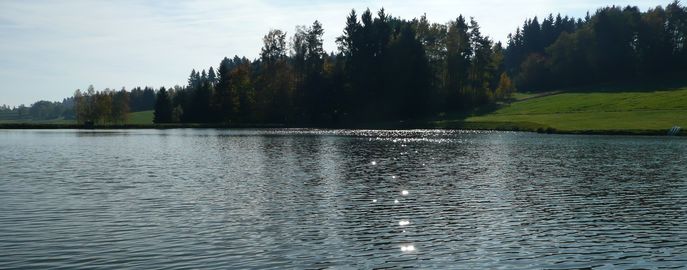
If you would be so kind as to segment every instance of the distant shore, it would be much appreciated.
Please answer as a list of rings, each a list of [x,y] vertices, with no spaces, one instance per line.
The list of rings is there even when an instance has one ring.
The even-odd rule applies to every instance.
[[[45,124],[23,123],[4,123],[0,124],[0,129],[74,129],[88,130],[111,129],[192,129],[196,128],[203,129],[260,128],[309,128],[332,129],[376,129],[385,130],[396,129],[400,130],[423,129],[464,130],[486,130],[541,133],[552,134],[606,135],[631,135],[654,136],[668,136],[668,130],[635,129],[629,130],[558,130],[530,123],[494,122],[469,122],[457,121],[455,122],[438,122],[420,123],[406,122],[371,124],[350,125],[332,126],[294,126],[275,124],[244,124],[238,125],[216,124],[198,124],[184,123],[162,124],[143,124],[97,125],[91,128],[87,128],[82,125],[74,124]],[[683,131],[677,134],[677,136],[687,136],[687,132]]]
[[[0,129],[82,129],[86,130],[93,129],[95,130],[100,129],[169,129],[192,128],[284,128],[287,126],[279,125],[261,125],[257,124],[251,125],[237,125],[215,124],[204,124],[182,123],[160,124],[110,124],[96,125],[92,127],[87,127],[83,125],[75,124],[61,124],[39,123],[0,123]]]

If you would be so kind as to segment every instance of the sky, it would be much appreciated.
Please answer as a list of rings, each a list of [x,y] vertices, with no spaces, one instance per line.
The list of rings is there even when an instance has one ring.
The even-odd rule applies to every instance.
[[[461,14],[467,17],[474,17],[482,27],[482,32],[497,41],[502,41],[528,18],[536,16],[543,17],[550,13],[582,17],[588,12],[607,5],[638,6],[643,10],[660,5],[667,5],[671,0],[513,0],[509,1],[495,0],[350,0],[310,1],[244,0],[192,1],[120,0],[115,1],[85,0],[0,0],[0,104],[15,106],[42,100],[56,101],[72,95],[76,89],[85,89],[91,84],[98,90],[106,88],[116,89],[149,86],[154,87],[184,85],[192,68],[198,70],[217,66],[223,57],[244,56],[253,59],[258,57],[261,46],[261,38],[271,29],[281,29],[291,35],[297,25],[310,25],[317,19],[323,24],[325,50],[336,51],[335,39],[342,34],[346,16],[354,9],[360,13],[369,7],[374,13],[382,7],[392,16],[410,19],[426,15],[430,22],[446,23]]]

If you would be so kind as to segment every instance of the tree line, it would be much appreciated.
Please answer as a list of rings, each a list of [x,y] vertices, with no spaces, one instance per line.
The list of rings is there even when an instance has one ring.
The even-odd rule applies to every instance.
[[[77,92],[71,101],[62,104],[74,104],[70,114],[80,122],[115,123],[124,121],[127,111],[154,110],[154,123],[280,124],[306,126],[331,126],[373,122],[394,121],[440,115],[453,112],[466,112],[508,100],[516,90],[538,91],[631,78],[652,78],[668,73],[685,72],[687,68],[687,8],[676,0],[665,7],[659,6],[643,12],[636,7],[603,7],[581,19],[552,14],[542,20],[536,17],[528,19],[509,36],[505,47],[482,33],[478,21],[461,16],[446,23],[432,23],[424,16],[408,20],[388,15],[383,8],[374,14],[368,9],[359,14],[353,9],[346,18],[346,25],[336,41],[338,47],[335,52],[326,52],[323,47],[324,28],[317,20],[308,26],[297,26],[291,35],[279,29],[270,30],[263,38],[260,55],[256,60],[238,56],[222,59],[218,66],[200,70],[192,70],[185,85],[159,89],[145,88]],[[35,103],[37,115],[55,115],[55,104]]]
[[[473,19],[460,16],[447,23],[430,23],[425,16],[410,21],[391,16],[381,9],[374,16],[369,9],[359,15],[353,9],[347,18],[342,35],[337,38],[338,51],[327,53],[322,48],[323,27],[316,21],[310,26],[297,26],[290,39],[282,30],[272,30],[264,36],[260,57],[252,61],[245,57],[223,58],[218,68],[191,72],[186,86],[158,92],[155,122],[274,123],[319,126],[410,119],[452,112],[465,112],[508,99],[515,90],[540,91],[632,78],[650,79],[669,73],[684,73],[687,69],[687,9],[677,0],[664,7],[659,6],[643,12],[637,7],[606,6],[580,19],[551,14],[540,22],[539,18],[528,19],[510,35],[505,48],[481,33],[479,24]]]
[[[74,119],[73,110],[73,98],[64,98],[61,102],[47,101],[43,100],[35,102],[29,106],[21,105],[13,107],[6,105],[0,106],[0,112],[3,119],[22,120],[28,120],[32,119],[37,120],[47,120],[59,118],[61,117],[65,119]]]
[[[290,37],[282,30],[272,30],[264,36],[260,57],[254,61],[244,57],[224,58],[216,70],[212,67],[200,71],[192,70],[186,86],[158,90],[155,108],[155,123],[179,122],[194,123],[258,123],[312,125],[332,125],[417,118],[437,113],[471,109],[508,98],[516,89],[504,67],[504,47],[481,33],[479,23],[461,16],[446,24],[429,23],[424,15],[418,19],[406,20],[388,15],[381,9],[375,15],[368,9],[359,16],[354,9],[349,15],[342,35],[337,38],[338,52],[325,53],[322,37],[324,30],[318,20],[309,26],[298,26]]]
[[[58,119],[71,120],[75,120],[79,123],[90,122],[103,124],[106,123],[124,123],[126,120],[126,113],[150,110],[153,110],[156,99],[156,90],[150,87],[137,87],[130,90],[123,88],[119,91],[115,91],[107,88],[97,92],[92,85],[85,91],[76,90],[75,95],[56,102],[43,100],[38,101],[28,106],[22,105],[12,107],[5,105],[0,106],[0,118],[16,120],[53,120]]]
[[[96,91],[92,84],[87,90],[83,92],[79,89],[76,90],[73,99],[75,120],[80,124],[88,123],[93,124],[125,124],[128,118],[129,112],[153,110],[156,98],[156,93],[154,89],[149,87],[142,88],[140,87],[133,88],[130,92],[123,88],[117,91],[107,88],[101,91]]]
[[[514,78],[519,89],[534,91],[635,78],[643,78],[650,79],[667,73],[684,72],[687,68],[687,8],[681,5],[679,1],[675,1],[664,7],[659,6],[642,12],[637,7],[629,6],[625,7],[613,6],[599,9],[592,15],[587,15],[583,20],[550,15],[540,23],[537,17],[528,20],[509,37],[505,57],[506,70]]]

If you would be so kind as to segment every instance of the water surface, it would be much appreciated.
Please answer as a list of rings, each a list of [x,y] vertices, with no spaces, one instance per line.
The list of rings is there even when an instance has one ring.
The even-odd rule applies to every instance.
[[[122,269],[251,268],[392,268],[401,267],[470,269],[687,268],[687,142],[684,138],[550,135],[497,132],[437,131],[185,130],[42,131],[0,130],[0,268]]]

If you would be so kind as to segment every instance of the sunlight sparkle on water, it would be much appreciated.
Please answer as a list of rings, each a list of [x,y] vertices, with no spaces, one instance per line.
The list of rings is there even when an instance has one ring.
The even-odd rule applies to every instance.
[[[394,203],[397,204],[400,202],[396,199],[395,201],[394,199]]]
[[[376,161],[372,161],[371,164],[371,165],[375,166],[373,165],[377,165],[377,162]]]
[[[409,195],[409,191],[407,190],[403,190],[402,192],[401,190],[401,195],[405,196]]]
[[[406,252],[416,251],[415,250],[415,249],[414,245],[410,244],[408,245],[402,245],[401,247],[401,251]]]
[[[402,220],[398,222],[399,224],[399,226],[406,226],[410,224],[410,221],[406,220]]]
[[[373,199],[372,202],[375,203],[377,202],[377,199]]]

